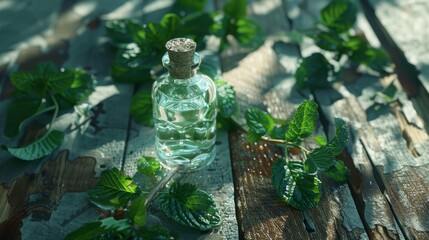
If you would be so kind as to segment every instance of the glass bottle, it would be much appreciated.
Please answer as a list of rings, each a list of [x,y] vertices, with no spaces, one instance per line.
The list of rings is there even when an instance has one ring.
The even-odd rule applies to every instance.
[[[169,40],[166,44],[167,51],[162,59],[163,66],[168,69],[168,73],[161,76],[153,85],[152,91],[153,107],[153,114],[155,126],[155,142],[158,155],[162,164],[170,168],[177,166],[183,167],[187,170],[192,170],[204,167],[211,163],[215,157],[216,123],[216,89],[214,83],[208,76],[198,73],[197,70],[200,64],[200,56],[195,52],[196,44],[193,40],[184,38],[177,38]]]

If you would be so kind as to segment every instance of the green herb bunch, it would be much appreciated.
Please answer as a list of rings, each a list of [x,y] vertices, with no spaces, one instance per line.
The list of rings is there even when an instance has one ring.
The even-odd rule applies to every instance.
[[[317,25],[317,31],[307,34],[322,51],[313,53],[312,55],[303,58],[295,74],[296,82],[296,86],[300,88],[308,88],[313,89],[329,87],[334,82],[339,80],[342,72],[345,67],[355,68],[361,65],[364,65],[379,74],[384,75],[392,73],[391,62],[386,52],[379,48],[372,48],[364,37],[353,33],[352,28],[355,24],[357,16],[357,6],[349,0],[332,0],[328,5],[321,10],[320,15],[322,22]]]
[[[248,47],[255,48],[260,46],[264,40],[263,34],[261,28],[258,23],[246,17],[246,0],[230,0],[226,3],[221,12],[208,12],[204,11],[206,1],[177,0],[169,13],[165,14],[159,22],[148,22],[141,24],[138,20],[132,19],[110,20],[105,23],[107,33],[116,49],[116,53],[110,71],[111,75],[115,81],[131,83],[151,83],[154,78],[154,68],[160,64],[162,55],[165,53],[165,43],[169,40],[176,37],[184,37],[193,39],[197,43],[198,49],[196,50],[205,48],[205,42],[209,36],[218,36],[221,40],[220,51],[228,44],[227,37],[232,36],[244,47]]]
[[[204,231],[219,227],[222,221],[214,201],[210,195],[191,184],[175,182],[167,189],[163,190],[159,180],[163,173],[158,160],[147,156],[138,160],[138,171],[132,179],[116,168],[103,171],[96,186],[88,191],[89,200],[102,209],[108,211],[114,215],[103,219],[88,223],[68,234],[65,240],[80,239],[175,239],[175,236],[158,220],[153,222],[154,217],[150,218],[150,208],[158,208],[168,217],[178,223],[199,230]],[[163,180],[168,181],[171,176],[164,176]]]
[[[318,135],[311,138],[320,146],[314,149],[308,149],[301,143],[306,139],[311,137],[318,120],[318,106],[313,100],[306,100],[300,104],[290,121],[275,119],[269,114],[256,108],[247,110],[245,116],[248,129],[247,134],[248,141],[253,142],[262,140],[276,144],[280,144],[284,149],[285,153],[283,157],[275,161],[272,166],[272,181],[275,191],[286,203],[295,208],[305,210],[315,207],[320,200],[322,183],[318,176],[320,172],[336,181],[347,181],[349,173],[343,161],[337,160],[335,156],[340,154],[347,143],[349,138],[348,127],[345,121],[339,118],[334,118],[335,128],[335,134],[329,141],[323,136]]]
[[[54,64],[47,62],[42,62],[37,65],[35,71],[18,71],[11,74],[11,81],[16,89],[12,101],[7,110],[4,131],[5,136],[12,138],[17,136],[24,131],[24,127],[33,122],[44,117],[48,116],[50,121],[46,130],[42,136],[33,142],[23,147],[11,147],[4,145],[2,147],[15,157],[25,160],[34,160],[50,154],[58,148],[62,143],[64,136],[64,132],[52,129],[52,126],[58,116],[60,110],[67,110],[84,101],[94,91],[95,81],[91,75],[79,69],[63,69],[59,70]]]

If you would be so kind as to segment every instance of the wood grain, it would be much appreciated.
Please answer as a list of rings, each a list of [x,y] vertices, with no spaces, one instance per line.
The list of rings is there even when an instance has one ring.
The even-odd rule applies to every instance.
[[[63,151],[56,157],[46,162],[38,173],[24,175],[14,180],[10,187],[2,186],[1,202],[0,209],[3,209],[2,219],[0,225],[0,235],[4,239],[20,239],[21,236],[20,231],[23,219],[30,216],[32,221],[48,221],[51,217],[52,212],[57,209],[64,194],[68,192],[84,192],[95,185],[96,181],[94,169],[95,165],[95,159],[91,158],[80,158],[72,161],[68,159],[68,151]],[[82,204],[81,207],[87,207],[89,201],[85,200],[86,204]],[[73,216],[62,216],[65,218]]]

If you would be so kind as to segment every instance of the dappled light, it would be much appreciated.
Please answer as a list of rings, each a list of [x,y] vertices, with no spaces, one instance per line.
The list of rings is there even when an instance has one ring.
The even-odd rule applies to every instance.
[[[0,239],[208,239],[429,239],[429,110],[429,30],[429,1],[412,0],[111,0],[28,0],[24,1],[2,0],[0,4],[0,210]]]

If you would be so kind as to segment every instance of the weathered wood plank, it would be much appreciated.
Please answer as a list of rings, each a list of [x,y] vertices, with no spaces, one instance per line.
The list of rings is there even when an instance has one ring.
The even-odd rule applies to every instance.
[[[366,234],[354,205],[349,188],[345,185],[337,185],[328,181],[324,187],[323,199],[319,205],[307,213],[302,213],[287,206],[278,200],[273,190],[270,177],[272,161],[279,157],[280,151],[275,146],[260,144],[255,145],[247,143],[239,132],[230,136],[236,192],[240,236],[245,239],[357,239],[361,237],[366,238]],[[224,78],[234,86],[243,111],[249,107],[260,107],[267,110],[277,118],[289,118],[300,102],[311,95],[307,92],[299,92],[293,87],[294,81],[293,75],[296,68],[299,55],[298,48],[279,41],[275,43],[271,35],[288,30],[288,20],[285,15],[280,1],[252,1],[250,5],[252,15],[259,19],[268,34],[268,39],[262,47],[244,57],[241,51],[237,49],[233,49],[226,52],[223,57],[223,68],[230,70],[224,73]],[[237,53],[242,60],[237,62]]]
[[[329,114],[334,114],[348,118],[354,130],[353,132],[354,146],[349,146],[348,150],[354,155],[354,163],[358,169],[372,167],[374,171],[375,182],[371,179],[371,184],[377,184],[386,199],[380,198],[380,192],[361,192],[365,204],[370,196],[382,205],[365,205],[365,216],[369,225],[373,219],[373,214],[386,216],[373,222],[394,234],[400,236],[398,229],[392,229],[392,224],[387,224],[386,219],[393,218],[386,207],[385,200],[390,205],[398,225],[407,239],[423,239],[428,237],[427,227],[429,222],[428,216],[427,195],[428,188],[427,181],[427,171],[428,159],[424,156],[413,156],[412,150],[408,148],[407,143],[403,136],[397,120],[389,111],[375,117],[370,117],[371,121],[367,121],[370,114],[375,114],[367,111],[371,104],[368,100],[377,90],[381,89],[381,85],[377,83],[376,78],[366,76],[361,78],[347,90],[342,87],[343,100],[332,99],[325,104],[333,106],[323,109]],[[329,98],[332,94],[326,93],[318,95],[320,99]],[[427,140],[419,143],[422,148],[426,148]],[[381,224],[376,223],[381,220]]]
[[[429,19],[426,14],[429,10],[429,3],[422,1],[404,1],[400,0],[392,2],[386,2],[375,0],[359,0],[366,15],[384,48],[388,51],[395,65],[395,71],[402,86],[409,95],[413,97],[413,103],[420,116],[424,119],[427,133],[429,130],[429,113],[426,109],[429,102],[429,70],[428,66],[429,60],[425,53],[427,51],[425,43],[429,33],[424,27],[429,23]],[[410,63],[416,66],[418,70],[417,72]]]
[[[89,106],[95,111],[93,120],[77,130],[67,134],[61,150],[68,150],[70,157],[63,154],[54,154],[54,159],[50,161],[39,160],[28,163],[24,163],[16,159],[12,159],[2,152],[1,170],[7,173],[1,176],[1,182],[6,183],[1,191],[8,191],[7,203],[1,202],[7,207],[11,208],[8,219],[0,223],[1,236],[7,236],[6,239],[29,239],[46,239],[63,238],[66,234],[87,222],[95,220],[99,217],[97,208],[88,202],[86,191],[95,184],[96,174],[107,168],[114,166],[120,168],[123,162],[125,143],[128,131],[129,115],[128,108],[133,90],[133,86],[122,84],[113,84],[108,74],[109,61],[112,57],[105,39],[105,29],[100,26],[89,27],[86,21],[97,18],[116,9],[121,3],[113,1],[111,5],[107,3],[95,11],[81,12],[82,9],[89,9],[79,3],[64,1],[58,17],[53,19],[55,35],[46,37],[48,43],[49,55],[35,48],[21,51],[17,61],[23,69],[32,69],[38,61],[45,60],[53,61],[59,66],[85,68],[95,75],[98,82],[96,92],[91,95],[88,101]],[[66,130],[69,126],[73,127],[83,121],[82,116],[75,113],[69,113],[64,115],[54,124],[54,128]],[[58,43],[67,42],[62,48],[56,48]],[[37,182],[27,180],[35,177],[41,180]],[[6,103],[2,101],[2,109],[4,114]],[[98,1],[90,1],[97,7]],[[127,17],[127,12],[123,11],[122,16]],[[83,105],[83,110],[90,110]],[[32,187],[40,182],[39,187]],[[35,235],[36,229],[39,234]],[[78,159],[72,161],[67,159]]]
[[[385,198],[383,194],[384,188],[380,190],[376,180],[378,176],[374,176],[372,164],[365,150],[363,145],[352,132],[352,140],[348,147],[348,153],[350,153],[351,159],[344,155],[347,166],[352,170],[349,184],[353,191],[353,196],[360,214],[370,238],[375,239],[381,238],[386,239],[395,239],[402,238],[402,234],[400,228],[396,225],[394,214],[391,212],[389,203]],[[346,104],[342,104],[341,107],[336,107],[337,110],[333,112],[330,105],[337,101],[341,102],[342,96],[334,91],[331,90],[327,91],[315,91],[316,98],[321,105],[324,114],[327,120],[331,120],[336,115],[341,116],[347,119],[355,119],[353,111],[360,111],[355,108],[350,109]],[[319,15],[320,9],[328,3],[327,1],[319,1],[320,7],[314,7],[300,8],[301,14],[292,18],[294,25],[299,28],[307,28],[312,25],[311,20],[319,21]],[[358,18],[357,27],[363,31],[366,36],[368,32],[368,38],[377,41],[374,34],[371,30],[362,13],[358,13]],[[363,118],[351,123],[360,124],[364,124],[368,119]],[[305,56],[317,49],[308,50],[304,49]],[[407,127],[410,132],[416,130],[415,128]],[[333,128],[333,123],[329,122],[331,131]],[[377,45],[378,42],[373,41],[370,43]],[[359,89],[353,93],[359,94]],[[399,109],[397,115],[401,115]],[[346,86],[351,88],[354,86]]]

